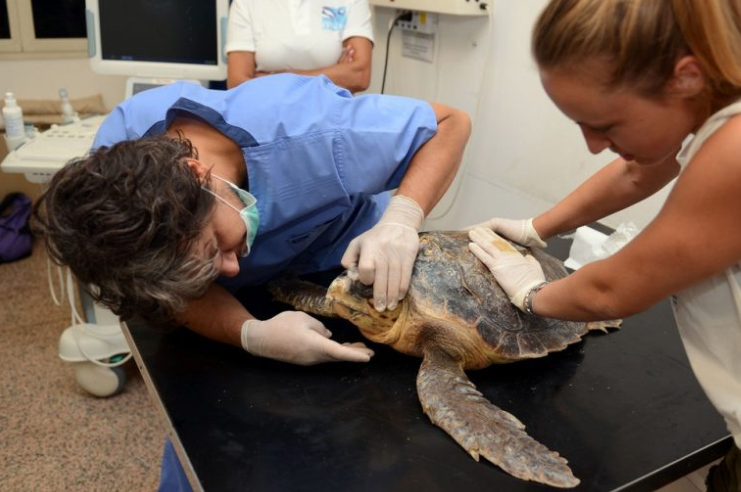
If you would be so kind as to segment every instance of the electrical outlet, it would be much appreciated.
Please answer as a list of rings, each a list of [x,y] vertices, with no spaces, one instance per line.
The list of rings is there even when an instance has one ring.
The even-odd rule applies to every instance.
[[[396,26],[404,30],[426,34],[433,34],[435,33],[438,20],[438,14],[419,11],[408,12],[408,13],[396,22]]]

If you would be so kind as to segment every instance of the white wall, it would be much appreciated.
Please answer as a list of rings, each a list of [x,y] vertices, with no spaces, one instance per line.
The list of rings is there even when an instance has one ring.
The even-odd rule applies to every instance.
[[[609,152],[595,157],[589,153],[576,125],[560,114],[544,93],[530,51],[530,34],[536,18],[547,0],[494,1],[490,30],[486,18],[465,18],[447,15],[440,15],[434,64],[401,57],[400,33],[392,32],[386,92],[439,101],[467,110],[473,119],[474,125],[461,172],[448,193],[426,222],[427,229],[454,229],[496,216],[524,218],[537,214],[553,204],[615,156]],[[394,11],[386,8],[375,8],[376,26],[372,91],[379,91],[388,23]],[[607,218],[603,223],[615,227],[625,221],[632,221],[640,227],[645,226],[657,212],[665,197],[665,191],[644,203]]]
[[[125,88],[126,77],[112,76],[94,74],[90,68],[88,58],[60,58],[58,59],[26,60],[0,60],[0,95],[4,95],[7,91],[13,92],[18,99],[57,99],[59,88],[65,88],[71,99],[76,99],[94,95],[98,93],[102,94],[105,107],[109,110],[123,100]]]
[[[59,58],[57,59],[8,60],[0,60],[0,101],[6,92],[13,92],[18,99],[58,100],[60,88],[65,88],[72,100],[102,94],[104,106],[110,110],[123,99],[125,88],[125,77],[96,75],[92,72],[87,58]],[[11,174],[0,171],[0,198],[11,192],[23,192],[35,200],[41,194],[41,188],[38,184],[30,183],[20,174]],[[0,163],[7,154],[4,142],[0,141]]]

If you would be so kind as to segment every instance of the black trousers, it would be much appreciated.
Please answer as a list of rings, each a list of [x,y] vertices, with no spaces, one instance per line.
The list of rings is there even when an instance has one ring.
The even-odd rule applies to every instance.
[[[716,465],[710,468],[706,481],[707,492],[741,492],[741,452],[734,444],[722,461]]]

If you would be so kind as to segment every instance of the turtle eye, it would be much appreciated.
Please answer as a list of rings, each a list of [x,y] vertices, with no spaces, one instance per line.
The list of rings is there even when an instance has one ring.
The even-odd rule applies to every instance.
[[[354,296],[358,298],[369,299],[373,299],[373,289],[371,284],[370,286],[363,284],[358,278],[351,283],[350,289],[350,293]]]

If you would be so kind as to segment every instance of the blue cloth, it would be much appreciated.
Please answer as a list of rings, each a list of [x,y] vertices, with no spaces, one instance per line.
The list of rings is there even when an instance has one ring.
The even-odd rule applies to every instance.
[[[93,147],[109,146],[119,141],[163,133],[178,113],[188,113],[201,118],[241,146],[247,169],[247,183],[242,183],[258,200],[260,227],[251,255],[240,261],[240,274],[232,279],[220,279],[220,283],[232,291],[244,286],[261,284],[279,272],[290,271],[301,274],[337,267],[350,240],[372,227],[380,217],[388,202],[387,190],[397,188],[414,154],[437,130],[436,117],[430,105],[422,101],[388,95],[366,95],[355,97],[323,76],[313,77],[282,74],[250,80],[228,91],[208,90],[194,83],[181,82],[142,92],[123,102],[107,117],[98,131]]]
[[[166,438],[163,455],[161,469],[160,481],[157,492],[192,492],[192,489],[182,466],[176,454],[170,439]]]
[[[141,92],[116,107],[97,132],[93,147],[110,146],[120,141],[163,134],[178,113],[186,113],[200,117],[241,146],[247,169],[247,182],[240,184],[256,197],[260,218],[260,227],[250,255],[240,261],[240,274],[233,279],[218,279],[221,284],[234,292],[242,286],[258,285],[280,272],[289,270],[299,274],[336,268],[350,240],[375,225],[390,199],[386,191],[397,188],[413,155],[437,130],[436,117],[430,105],[421,101],[400,97],[375,95],[353,96],[324,77],[307,77],[286,74],[254,79],[228,91],[209,90],[195,84],[183,82]],[[163,456],[160,491],[190,490],[186,475],[168,439]]]

